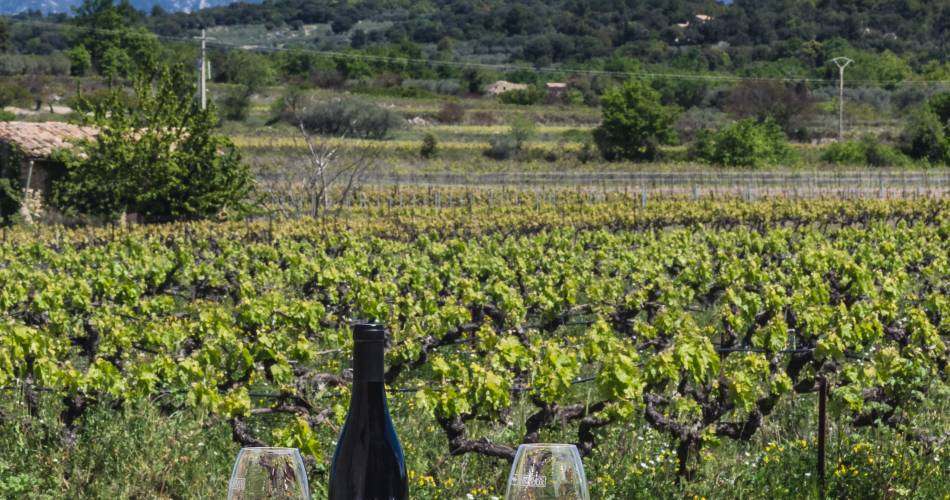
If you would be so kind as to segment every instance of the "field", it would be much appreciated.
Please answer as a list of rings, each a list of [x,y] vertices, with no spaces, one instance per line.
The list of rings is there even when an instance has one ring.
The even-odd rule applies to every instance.
[[[950,388],[947,383],[950,334],[950,206],[946,197],[878,200],[651,197],[644,204],[637,193],[568,190],[522,191],[430,190],[368,189],[336,217],[70,229],[54,226],[7,229],[0,250],[0,388],[0,498],[221,498],[235,453],[242,444],[299,446],[307,456],[313,496],[325,496],[328,465],[348,400],[349,319],[373,317],[385,321],[393,333],[387,359],[391,411],[406,450],[413,498],[500,498],[513,446],[523,441],[574,442],[582,451],[594,498],[799,498],[817,496],[817,391],[824,380],[830,389],[825,491],[840,498],[945,498],[950,488]]]

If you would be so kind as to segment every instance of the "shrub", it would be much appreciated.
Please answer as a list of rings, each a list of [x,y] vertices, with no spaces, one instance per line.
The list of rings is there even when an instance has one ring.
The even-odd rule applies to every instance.
[[[496,160],[506,160],[512,158],[519,149],[515,141],[510,136],[497,136],[499,137],[494,137],[489,140],[489,148],[482,153],[487,157]]]
[[[676,108],[662,106],[659,93],[647,84],[638,80],[632,80],[620,88],[612,88],[605,92],[602,98],[602,124],[593,133],[594,140],[606,160],[610,161],[626,159],[637,160],[652,160],[657,157],[660,144],[672,142],[676,137],[672,126],[678,112]]]
[[[502,123],[501,117],[496,114],[485,111],[475,111],[471,116],[470,123],[474,125],[497,125]]]
[[[248,117],[250,104],[250,95],[245,92],[241,89],[236,89],[227,93],[221,100],[220,108],[225,119],[236,121],[243,121]]]
[[[401,86],[406,87],[422,89],[428,92],[428,95],[437,94],[456,95],[461,89],[461,85],[458,80],[450,79],[435,80],[427,79],[406,79],[401,82]]]
[[[821,155],[821,159],[826,162],[837,164],[842,164],[857,165],[865,162],[865,150],[864,146],[861,142],[851,141],[845,142],[837,142],[829,145]]]
[[[443,103],[436,117],[440,123],[451,124],[459,124],[464,120],[465,112],[465,108],[457,101],[451,100]]]
[[[21,85],[14,83],[1,82],[0,85],[0,107],[4,107],[17,104],[31,103],[32,97],[28,89]]]
[[[435,98],[435,94],[421,87],[392,85],[387,86],[379,84],[378,82],[359,83],[348,89],[351,93],[372,96],[406,98]]]
[[[828,146],[822,155],[822,160],[833,164],[868,165],[877,167],[894,166],[907,166],[911,161],[898,150],[891,146],[882,144],[872,136],[865,136],[859,141],[852,141],[835,143]]]
[[[540,103],[546,96],[545,90],[535,85],[531,85],[526,89],[513,90],[499,94],[498,97],[500,101],[507,104],[526,105],[532,105]]]
[[[437,153],[437,149],[438,145],[437,140],[431,133],[427,133],[423,138],[422,143],[420,149],[420,156],[425,159],[433,158]]]
[[[789,159],[791,152],[784,134],[779,126],[771,120],[760,123],[750,118],[733,123],[716,131],[705,130],[701,131],[691,149],[690,156],[695,159],[722,166],[756,167],[766,164],[776,163]]]
[[[285,117],[287,121],[294,125],[303,124],[307,130],[319,134],[376,139],[381,139],[386,137],[390,131],[401,126],[404,120],[395,112],[361,100],[349,98],[343,98],[328,102],[305,106],[296,114]]]

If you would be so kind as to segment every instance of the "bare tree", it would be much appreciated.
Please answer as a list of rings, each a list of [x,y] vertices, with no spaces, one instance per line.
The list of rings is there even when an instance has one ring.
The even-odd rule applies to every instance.
[[[281,163],[279,167],[272,165],[262,171],[260,186],[274,210],[285,216],[298,215],[304,213],[314,217],[337,213],[351,201],[353,194],[361,185],[366,174],[376,167],[381,151],[380,147],[363,145],[348,147],[345,143],[346,133],[330,137],[315,135],[308,130],[301,116],[307,109],[298,107],[295,116],[299,131],[307,147],[306,159]]]
[[[764,80],[748,80],[740,83],[732,90],[725,102],[725,110],[741,118],[752,117],[760,121],[771,117],[786,133],[791,133],[796,129],[803,126],[813,113],[815,101],[807,85],[803,82],[793,84],[789,83]]]

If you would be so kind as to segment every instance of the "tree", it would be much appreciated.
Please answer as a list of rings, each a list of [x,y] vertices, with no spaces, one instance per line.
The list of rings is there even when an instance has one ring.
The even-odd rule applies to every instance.
[[[92,66],[102,72],[104,62],[112,63],[118,58],[123,58],[114,52],[119,50],[125,54],[124,59],[131,63],[122,69],[123,73],[114,76],[123,77],[132,76],[127,73],[132,71],[153,74],[157,68],[157,54],[161,51],[156,36],[140,26],[143,16],[125,0],[116,4],[111,0],[84,0],[82,4],[76,8],[74,22],[80,28],[71,34],[73,47],[83,46],[90,54]],[[115,65],[108,70],[116,70]],[[112,53],[107,55],[111,49]]]
[[[356,148],[345,148],[337,141],[324,140],[314,135],[308,125],[314,114],[307,104],[297,103],[286,103],[285,108],[293,110],[287,120],[295,121],[307,145],[308,156],[304,162],[283,162],[278,165],[264,166],[260,172],[265,180],[260,188],[273,207],[285,216],[305,214],[315,217],[329,214],[335,207],[337,212],[345,205],[351,203],[353,194],[361,185],[363,176],[375,168],[381,149],[377,146],[368,146]],[[349,129],[335,130],[336,139],[347,138]]]
[[[124,98],[125,89],[113,89],[107,98],[97,105],[81,100],[79,107],[84,124],[98,127],[98,134],[94,140],[81,142],[76,150],[65,150],[59,154],[66,167],[66,174],[53,182],[52,203],[66,214],[85,214],[114,220],[125,212],[138,213],[147,220],[190,219],[213,217],[227,210],[243,208],[243,201],[252,188],[252,179],[248,168],[229,139],[213,131],[217,121],[213,105],[204,111],[197,102],[191,73],[180,66],[173,69],[164,68],[154,81],[141,77],[134,80],[134,105]]]
[[[936,164],[946,164],[950,159],[950,138],[948,138],[948,131],[950,116],[950,93],[941,93],[931,97],[929,101],[915,110],[901,136],[901,146],[904,152],[909,156],[916,159],[923,159]]]
[[[698,160],[722,166],[756,167],[766,164],[776,163],[788,159],[791,154],[785,135],[777,124],[770,120],[760,123],[751,118],[746,118],[716,131],[705,130],[701,131],[697,140],[691,148],[690,156]]]
[[[107,77],[111,88],[114,84],[116,79],[128,74],[132,64],[127,53],[123,50],[117,47],[109,47],[102,55],[100,62],[100,70],[103,76]]]
[[[83,76],[92,68],[92,59],[90,53],[83,45],[78,45],[64,52],[70,63],[70,74],[74,76]]]
[[[669,143],[675,140],[675,133],[673,127],[678,112],[677,108],[662,106],[658,92],[641,80],[631,80],[622,87],[609,89],[605,92],[601,100],[602,108],[602,124],[593,131],[594,140],[606,160],[611,161],[627,159],[634,160],[652,160],[657,157],[660,144]]]
[[[739,83],[730,93],[725,104],[726,110],[739,118],[751,117],[760,122],[770,119],[777,124],[787,133],[791,133],[802,126],[803,122],[810,116],[814,108],[814,101],[807,86],[802,82],[791,84],[776,81],[762,80],[751,80]]]
[[[229,120],[241,121],[247,118],[252,96],[274,81],[276,77],[274,66],[268,58],[262,55],[239,50],[228,53],[221,64],[218,74],[219,80],[238,84],[238,88],[232,88],[226,93],[221,101],[222,111],[225,118]]]

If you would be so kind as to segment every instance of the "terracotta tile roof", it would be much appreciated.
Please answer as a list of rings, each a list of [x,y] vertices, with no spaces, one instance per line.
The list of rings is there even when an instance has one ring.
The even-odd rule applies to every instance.
[[[24,153],[32,157],[46,157],[56,150],[72,147],[72,142],[81,139],[94,139],[98,131],[93,127],[87,127],[61,122],[0,122],[0,142],[5,142],[13,144]]]

